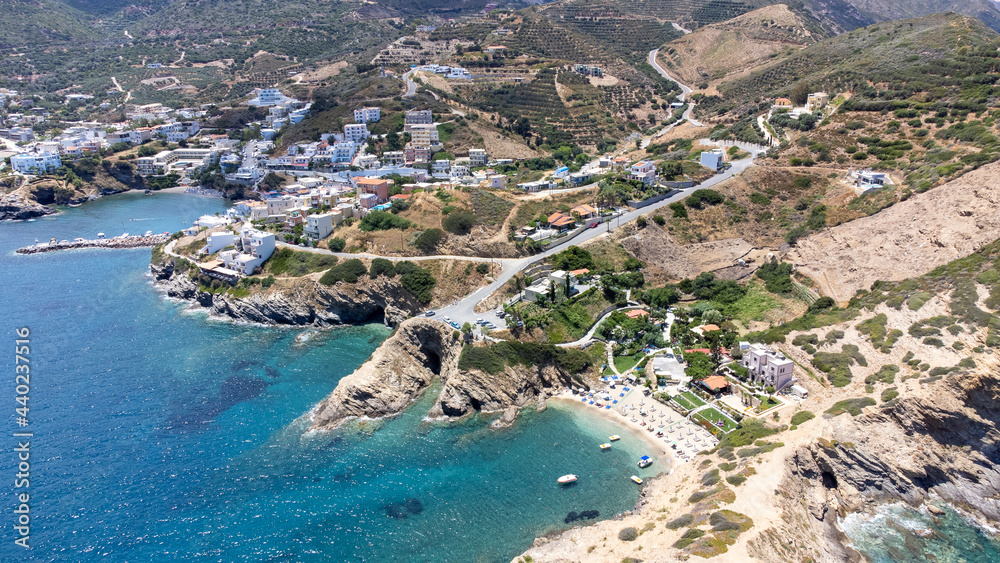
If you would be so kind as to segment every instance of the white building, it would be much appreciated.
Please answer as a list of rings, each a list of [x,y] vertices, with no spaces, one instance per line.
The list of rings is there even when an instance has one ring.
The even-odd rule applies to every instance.
[[[11,167],[15,172],[23,174],[42,174],[54,171],[62,165],[59,154],[51,152],[41,152],[37,153],[25,153],[14,155],[10,157]]]
[[[433,115],[431,110],[410,110],[405,112],[404,131],[409,131],[411,125],[424,124],[433,124]]]
[[[247,102],[250,106],[263,107],[267,107],[281,105],[285,105],[296,100],[285,96],[276,88],[263,88],[255,91],[256,97]]]
[[[648,186],[656,183],[659,179],[656,170],[655,164],[649,160],[643,160],[631,166],[630,171],[630,180],[639,181]]]
[[[741,364],[748,369],[753,380],[764,386],[773,386],[777,391],[793,382],[793,370],[794,364],[791,360],[761,344],[752,344],[744,353]]]
[[[206,245],[203,250],[204,253],[211,254],[219,251],[233,244],[236,236],[232,233],[226,232],[211,232],[206,239]]]
[[[177,148],[171,151],[163,151],[152,157],[141,157],[136,160],[137,172],[142,176],[176,173],[182,175],[189,171],[196,172],[215,161],[219,153],[216,149]]]
[[[488,162],[488,155],[486,149],[470,149],[469,152],[470,166],[475,167],[486,166]]]
[[[306,236],[315,240],[321,240],[326,238],[332,233],[333,227],[333,213],[323,213],[321,214],[308,215],[306,218],[306,223],[303,228],[303,232]]]
[[[370,134],[365,123],[359,123],[357,124],[346,124],[344,127],[344,137],[345,141],[357,144],[361,144],[368,138]]]
[[[376,122],[380,121],[380,108],[376,107],[364,107],[366,108],[354,109],[354,117],[355,123],[363,123]]]
[[[238,252],[234,250],[221,252],[218,257],[224,262],[226,267],[246,275],[250,275],[272,255],[276,247],[274,234],[262,232],[250,227],[245,227],[241,230],[240,237],[244,252]]]
[[[722,165],[723,159],[723,151],[720,147],[719,149],[713,149],[710,151],[705,151],[700,154],[700,164],[705,167],[711,170],[718,171]]]
[[[420,146],[426,146],[433,147],[440,144],[440,135],[435,125],[431,124],[415,124],[410,127],[411,142],[415,145]]]

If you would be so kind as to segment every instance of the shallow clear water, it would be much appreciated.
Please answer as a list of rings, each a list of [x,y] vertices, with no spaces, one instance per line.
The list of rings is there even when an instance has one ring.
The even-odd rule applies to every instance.
[[[325,331],[252,327],[213,321],[157,294],[146,276],[150,250],[81,250],[17,257],[12,250],[40,239],[180,230],[200,215],[224,210],[222,201],[180,194],[128,194],[106,198],[35,222],[0,224],[0,332],[9,344],[0,346],[0,370],[12,375],[14,328],[30,326],[33,367],[30,396],[32,549],[28,552],[12,543],[15,410],[13,376],[6,376],[0,402],[7,405],[0,476],[8,494],[0,523],[8,531],[0,543],[0,561],[510,561],[538,535],[561,529],[569,511],[597,510],[604,518],[634,506],[638,491],[627,476],[656,474],[634,466],[645,447],[627,436],[607,453],[597,447],[608,435],[622,432],[609,423],[564,407],[526,415],[512,428],[495,432],[478,418],[451,424],[425,423],[426,400],[399,417],[332,434],[305,435],[303,415],[367,358],[390,332],[379,324]],[[581,476],[578,484],[560,489],[555,478],[571,472]]]
[[[914,561],[930,561],[938,563],[995,563],[1000,560],[1000,543],[988,537],[976,527],[970,525],[956,512],[943,503],[939,505],[946,513],[937,517],[924,510],[918,510],[903,504],[881,506],[873,516],[850,514],[841,522],[841,526],[856,548],[873,563],[894,563]]]

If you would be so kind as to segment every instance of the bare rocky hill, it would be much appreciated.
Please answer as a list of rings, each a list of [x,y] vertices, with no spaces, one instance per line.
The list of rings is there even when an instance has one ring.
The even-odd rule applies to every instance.
[[[973,252],[996,238],[1000,228],[1000,163],[993,163],[931,191],[916,195],[877,214],[836,226],[801,240],[787,256],[800,271],[814,279],[823,293],[842,303],[849,300],[858,289],[867,289],[877,280],[895,281],[915,276]]]

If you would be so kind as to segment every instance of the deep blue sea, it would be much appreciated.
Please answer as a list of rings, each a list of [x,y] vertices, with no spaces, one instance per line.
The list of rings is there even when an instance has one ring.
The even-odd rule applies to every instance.
[[[0,367],[4,374],[0,394],[0,480],[4,496],[0,508],[0,561],[409,561],[506,562],[524,550],[537,535],[562,529],[569,511],[597,510],[603,519],[633,506],[638,494],[628,475],[653,475],[634,466],[644,447],[627,437],[606,453],[596,447],[617,430],[608,423],[565,408],[524,415],[513,428],[495,432],[484,419],[438,425],[422,421],[429,406],[425,400],[397,418],[331,434],[304,435],[304,415],[371,354],[390,332],[380,324],[323,331],[242,326],[212,320],[156,293],[147,276],[149,249],[68,251],[26,256],[14,255],[13,249],[40,240],[179,230],[200,215],[224,210],[223,201],[184,194],[127,194],[109,197],[33,222],[0,224],[0,335]],[[30,551],[14,545],[15,502],[16,440],[11,433],[30,430]],[[14,365],[15,328],[29,326],[31,371],[28,427],[16,427]],[[582,477],[577,485],[559,489],[555,478],[571,472]]]

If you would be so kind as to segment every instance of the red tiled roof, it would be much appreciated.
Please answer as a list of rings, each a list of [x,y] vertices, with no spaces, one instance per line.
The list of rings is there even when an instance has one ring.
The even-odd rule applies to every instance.
[[[701,380],[702,384],[713,391],[727,388],[729,384],[725,377],[718,375],[711,375]]]
[[[636,319],[640,317],[645,317],[649,315],[647,311],[640,309],[631,310],[626,312],[626,316],[633,319]]]

